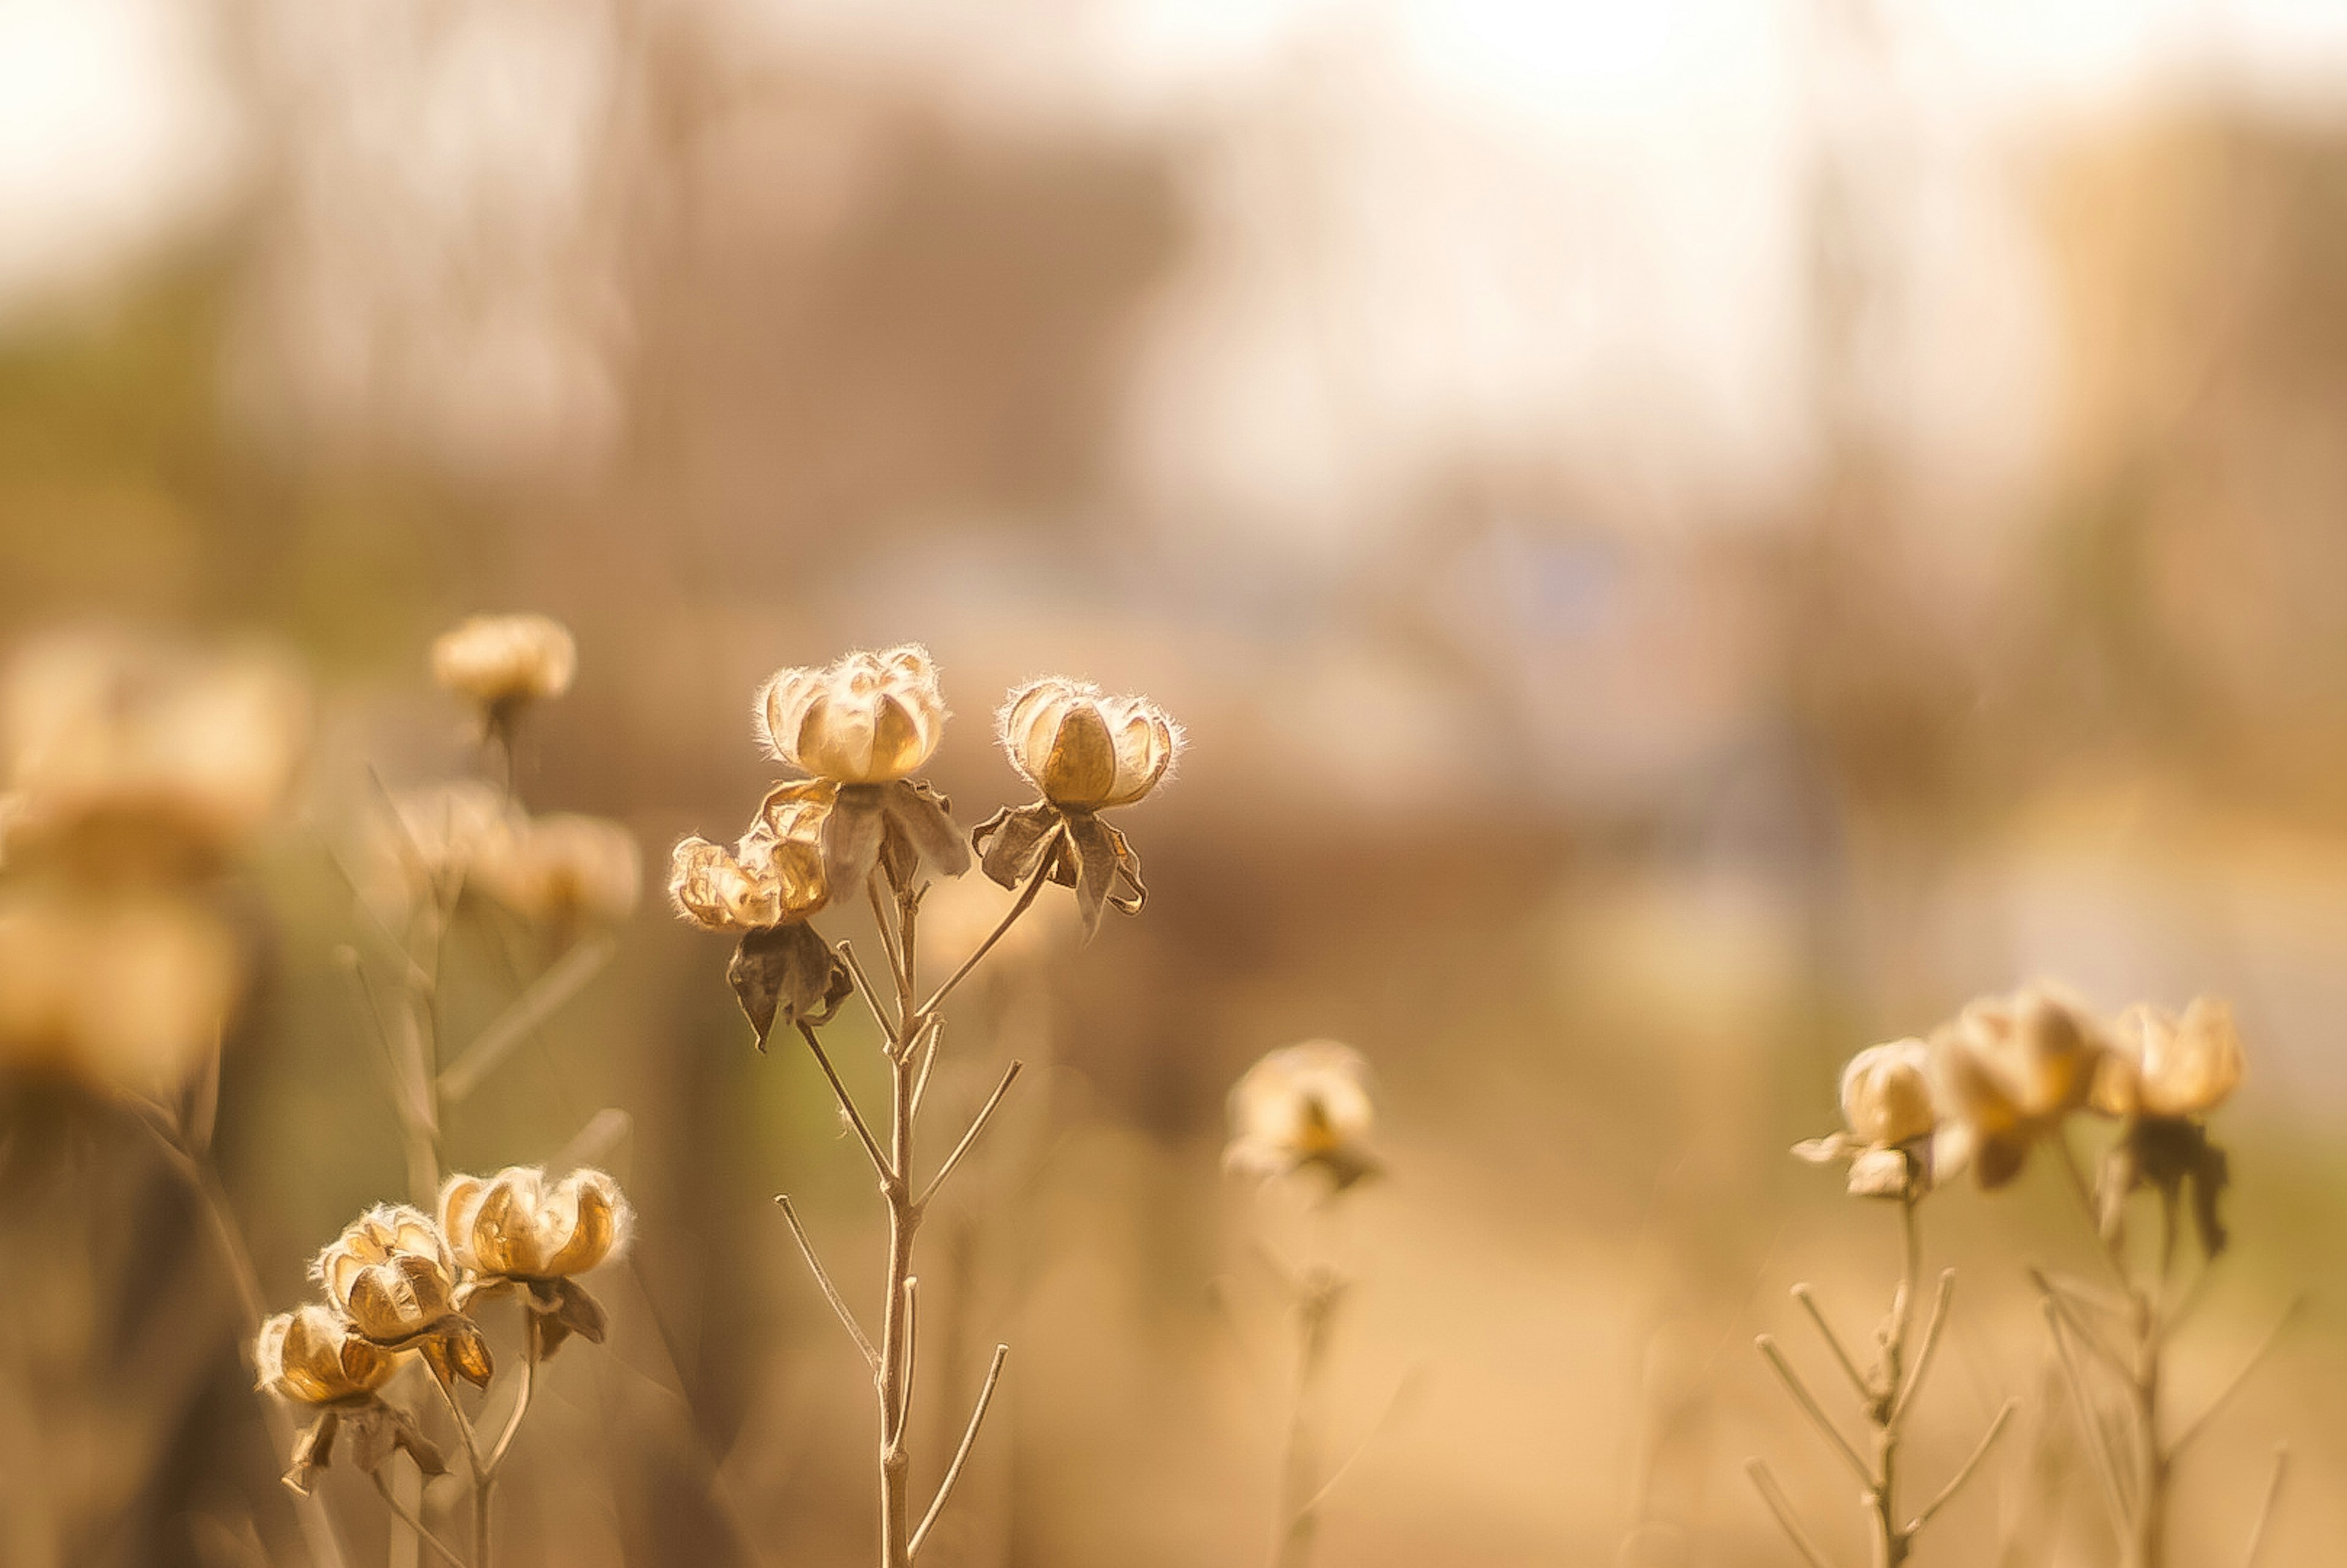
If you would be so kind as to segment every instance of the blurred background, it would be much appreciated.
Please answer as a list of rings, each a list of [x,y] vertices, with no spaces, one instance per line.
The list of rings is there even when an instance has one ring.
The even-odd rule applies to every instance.
[[[338,951],[369,940],[342,872],[371,794],[475,766],[466,719],[426,678],[430,637],[466,612],[543,610],[579,633],[578,685],[525,730],[518,776],[530,804],[622,819],[657,882],[678,835],[732,835],[774,774],[750,742],[749,694],[772,669],[912,638],[934,649],[957,712],[935,771],[966,824],[1020,796],[988,721],[1010,683],[1061,671],[1163,701],[1193,737],[1177,784],[1126,816],[1153,898],[1083,950],[1046,925],[968,999],[939,1081],[962,1112],[1014,1052],[1031,1071],[926,1238],[921,1466],[948,1450],[994,1340],[1013,1357],[970,1478],[926,1558],[942,1566],[1246,1563],[1269,1545],[1293,1331],[1256,1245],[1293,1246],[1293,1215],[1221,1177],[1224,1092],[1267,1047],[1332,1034],[1376,1064],[1389,1176],[1347,1201],[1331,1446],[1357,1457],[1327,1503],[1326,1565],[1789,1563],[1740,1468],[1764,1452],[1832,1551],[1859,1551],[1848,1486],[1750,1350],[1804,1277],[1860,1334],[1896,1270],[1894,1219],[1785,1152],[1834,1124],[1833,1075],[1857,1046],[1925,1030],[1972,994],[2051,975],[2103,1006],[2229,995],[2251,1067],[2217,1125],[2234,1155],[2236,1252],[2178,1357],[2182,1407],[2215,1390],[2298,1289],[2313,1304],[2182,1472],[2178,1559],[2237,1561],[2274,1442],[2298,1455],[2266,1561],[2316,1563],[2347,1530],[2342,1006],[2347,964],[2347,12],[2321,1],[1191,0],[818,5],[792,0],[0,0],[0,623],[11,642],[87,622],[271,641],[307,667],[319,714],[299,806],[239,884],[261,978],[223,1055],[218,1155],[272,1308],[302,1298],[303,1264],[362,1205],[405,1195],[400,1139]],[[553,1158],[604,1107],[625,1113],[606,1157],[642,1211],[633,1261],[600,1276],[613,1342],[554,1364],[503,1492],[509,1564],[816,1563],[869,1559],[869,1389],[770,1203],[789,1190],[860,1306],[880,1271],[878,1205],[805,1053],[755,1054],[723,979],[726,948],[645,899],[604,971],[450,1118],[447,1157],[464,1169]],[[302,1561],[224,1280],[182,1184],[102,1095],[24,1081],[0,1112],[0,1561],[32,1567]],[[1963,1270],[1913,1464],[1943,1475],[2007,1392],[2034,1401],[1922,1562],[2107,1563],[2097,1504],[2055,1407],[2025,1259],[2083,1268],[2090,1241],[2045,1161],[2009,1195],[1949,1191],[1926,1207],[1928,1260]],[[454,933],[444,1027],[476,1034],[513,995],[477,913]],[[323,1485],[362,1563],[384,1548],[363,1480]],[[841,1025],[850,1081],[876,1093],[880,1066]]]

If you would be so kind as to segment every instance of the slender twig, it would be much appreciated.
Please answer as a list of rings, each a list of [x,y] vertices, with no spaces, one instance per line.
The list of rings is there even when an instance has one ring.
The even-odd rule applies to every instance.
[[[2080,1205],[2100,1251],[2124,1293],[2132,1297],[2135,1286],[2129,1276],[2123,1250],[2111,1236],[2104,1235],[2095,1197],[2064,1130],[2057,1132],[2050,1139],[2058,1153],[2059,1163]]]
[[[893,1185],[899,1179],[887,1155],[881,1148],[822,1046],[813,1027],[804,1020],[795,1020],[797,1030],[807,1044],[834,1091],[842,1111],[885,1184]]]
[[[864,1002],[884,1031],[893,1034],[899,1026],[898,1020],[892,1019],[881,1000],[860,960],[856,955],[849,942],[842,940],[835,949]]]
[[[2243,1558],[2243,1568],[2255,1568],[2289,1469],[2290,1452],[2287,1445],[2278,1445],[2274,1452],[2273,1467],[2257,1514]]]
[[[2051,1332],[2081,1429],[2086,1438],[2098,1482],[2115,1530],[2124,1536],[2128,1527],[2128,1512],[2120,1492],[2116,1457],[2109,1452],[2109,1441],[2075,1358],[2065,1334],[2060,1309],[2050,1297],[2042,1303],[2045,1318]]]
[[[2051,1280],[2039,1270],[2032,1268],[2029,1275],[2044,1294],[2045,1301],[2058,1312],[2072,1332],[2123,1381],[2132,1383],[2136,1374],[2116,1348],[2111,1346],[2081,1315],[2075,1303],[2065,1293],[2057,1290]]]
[[[917,1019],[932,1013],[1007,934],[1035,900],[1051,873],[1064,827],[1055,827],[1044,842],[1035,866],[1011,907],[958,968],[929,995],[914,1014]]]
[[[1306,1504],[1307,1510],[1316,1512],[1329,1497],[1378,1437],[1381,1435],[1416,1382],[1418,1374],[1415,1369],[1393,1389],[1378,1415],[1345,1459],[1335,1467]]]
[[[2305,1303],[2303,1295],[2293,1299],[2233,1377],[2196,1417],[2188,1422],[2168,1449],[2171,1458],[2184,1450],[2239,1389],[2277,1345]]]
[[[912,1112],[917,1118],[925,1101],[926,1093],[940,1047],[945,1020],[932,1015],[924,1020],[920,1046],[920,1063],[912,1091]]]
[[[1877,1482],[1874,1475],[1821,1408],[1780,1350],[1772,1336],[1762,1334],[1756,1338],[1756,1345],[1799,1405],[1860,1481],[1870,1490]]]
[[[904,1315],[903,1367],[900,1382],[900,1410],[898,1419],[900,1429],[909,1422],[916,1383],[918,1341],[918,1277],[909,1275],[905,1280],[902,1288]]]
[[[1791,1504],[1764,1460],[1756,1457],[1747,1460],[1746,1470],[1758,1493],[1795,1548],[1811,1568],[1833,1568],[1831,1561],[1807,1534],[1799,1522]]]
[[[868,1365],[876,1374],[879,1365],[879,1354],[855,1317],[853,1310],[832,1282],[788,1196],[778,1194],[775,1199],[821,1291],[853,1339]]]
[[[416,1513],[397,1498],[382,1471],[379,1467],[369,1474],[388,1510],[423,1542],[452,1568],[468,1568],[464,1559],[427,1527]]]
[[[1872,1399],[1874,1392],[1824,1315],[1816,1299],[1811,1286],[1805,1282],[1794,1284],[1789,1294],[1804,1308],[1860,1399]]]
[[[1955,1281],[1955,1271],[1952,1267],[1942,1272],[1932,1304],[1914,1358],[1904,1383],[1891,1407],[1885,1424],[1894,1429],[1899,1426],[1921,1387],[1945,1326]]]
[[[2001,1407],[1972,1452],[1947,1483],[1915,1516],[1905,1531],[1911,1536],[1920,1531],[1954,1496],[1982,1462],[2019,1407],[2018,1398],[2010,1399]]]
[[[912,985],[904,962],[903,950],[899,937],[887,913],[887,904],[880,888],[881,873],[876,869],[866,878],[866,888],[899,1001],[899,1017],[894,1030],[902,1033]]]
[[[532,1310],[526,1300],[523,1305],[524,1361],[515,1404],[500,1434],[485,1462],[485,1469],[493,1475],[499,1469],[518,1433],[522,1421],[530,1406],[539,1357],[539,1337]]]
[[[989,1409],[1009,1353],[1009,1346],[998,1344],[966,1430],[932,1501],[909,1540],[909,1553],[918,1553],[937,1521],[959,1478]]]
[[[517,1046],[565,1003],[573,998],[607,966],[617,949],[617,943],[607,936],[578,943],[541,974],[437,1078],[438,1092],[445,1102],[461,1103],[497,1066],[500,1065]]]
[[[925,1207],[943,1184],[982,1132],[1006,1094],[1023,1069],[1023,1062],[1015,1059],[1009,1065],[1004,1075],[965,1133],[916,1202],[916,1208]]]

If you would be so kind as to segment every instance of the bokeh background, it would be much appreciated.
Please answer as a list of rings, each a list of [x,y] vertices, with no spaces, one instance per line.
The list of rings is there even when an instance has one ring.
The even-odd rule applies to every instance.
[[[1163,701],[1193,736],[1177,784],[1129,816],[1154,897],[1083,951],[1047,927],[972,998],[940,1082],[967,1107],[1013,1052],[1034,1069],[928,1240],[923,1465],[948,1446],[990,1344],[1014,1345],[1002,1399],[933,1557],[944,1568],[1256,1562],[1269,1542],[1292,1333],[1257,1244],[1293,1246],[1293,1214],[1219,1174],[1224,1091],[1261,1050],[1312,1034],[1349,1040],[1378,1068],[1389,1176],[1346,1204],[1334,1446],[1359,1453],[1329,1501],[1321,1562],[1355,1565],[1790,1562],[1740,1468],[1765,1452],[1834,1550],[1858,1552],[1847,1484],[1766,1378],[1750,1336],[1799,1333],[1785,1287],[1807,1277],[1852,1327],[1871,1322],[1895,1264],[1893,1222],[1784,1152],[1830,1125],[1841,1058],[2039,974],[2105,1004],[2229,995],[2252,1055],[2221,1128],[2234,1153],[2237,1248],[2176,1373],[2186,1409],[2219,1385],[2296,1291],[2312,1305],[2183,1472],[2178,1559],[2235,1562],[2275,1441],[2298,1457],[2266,1562],[2325,1562],[2347,1527],[2342,1008],[2347,975],[2347,13],[2313,0],[2106,5],[2080,0],[1385,1],[0,0],[0,621],[11,640],[83,621],[271,637],[305,661],[323,706],[301,810],[249,875],[269,962],[224,1061],[220,1159],[274,1305],[348,1215],[405,1187],[398,1138],[336,950],[367,939],[337,867],[370,792],[471,767],[466,719],[425,678],[429,638],[463,612],[540,609],[578,630],[579,682],[527,730],[520,787],[533,804],[620,817],[657,869],[680,833],[730,834],[770,774],[749,742],[748,695],[774,667],[911,638],[933,647],[957,711],[937,771],[967,821],[1017,794],[987,722],[1009,683],[1061,671]],[[452,1122],[455,1164],[548,1159],[606,1106],[641,1239],[607,1285],[613,1345],[555,1364],[505,1491],[508,1563],[845,1563],[868,1558],[868,1393],[769,1201],[792,1191],[852,1292],[878,1273],[877,1205],[803,1054],[755,1055],[722,979],[725,952],[647,899],[601,976]],[[56,1087],[12,1091],[0,1142],[0,1559],[26,1566],[301,1562],[223,1282],[181,1186],[110,1106]],[[1934,1197],[1927,1246],[1963,1274],[1914,1462],[1942,1474],[2007,1392],[2033,1403],[1925,1559],[2045,1566],[2110,1560],[2021,1265],[2081,1265],[2088,1241],[2044,1162],[2012,1195]],[[448,1029],[477,1030],[512,994],[489,932],[458,932]],[[364,1486],[337,1473],[324,1489],[364,1562],[384,1549]]]

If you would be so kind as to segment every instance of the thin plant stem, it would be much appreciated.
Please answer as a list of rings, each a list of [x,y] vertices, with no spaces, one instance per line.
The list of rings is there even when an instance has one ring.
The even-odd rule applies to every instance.
[[[2043,1309],[2077,1416],[2079,1425],[2115,1531],[2124,1539],[2128,1528],[2128,1512],[2118,1484],[2116,1462],[2110,1452],[2108,1441],[2075,1355],[2067,1342],[2058,1305],[2050,1299],[2044,1303]]]
[[[1863,1399],[1872,1398],[1872,1392],[1864,1376],[1825,1317],[1810,1286],[1806,1283],[1799,1283],[1791,1287],[1790,1295],[1806,1311],[1859,1397]]]
[[[879,1354],[829,1276],[788,1196],[780,1194],[775,1199],[820,1289],[876,1375],[879,1366]]]
[[[1317,1467],[1318,1410],[1337,1308],[1346,1286],[1342,1278],[1324,1266],[1308,1269],[1303,1274],[1297,1307],[1299,1348],[1295,1395],[1283,1471],[1281,1522],[1271,1557],[1272,1568],[1304,1568],[1310,1559],[1318,1526],[1317,1500],[1322,1491]]]
[[[387,1510],[422,1542],[452,1568],[468,1568],[464,1559],[425,1524],[419,1516],[396,1496],[380,1467],[371,1473],[371,1478]]]
[[[964,961],[917,1009],[916,1017],[925,1018],[932,1013],[999,942],[1034,902],[1047,880],[1066,829],[1055,826],[1039,852],[1039,858],[1013,906]]]
[[[1781,1487],[1764,1460],[1755,1457],[1747,1461],[1746,1470],[1756,1489],[1790,1542],[1810,1568],[1833,1568],[1831,1562],[1805,1532]]]
[[[803,1020],[795,1024],[833,1090],[843,1113],[886,1185],[898,1183],[902,1166],[893,1162],[890,1153],[884,1153],[823,1047],[815,1030]]]
[[[2275,1450],[2272,1468],[2243,1557],[2243,1568],[2255,1568],[2289,1469],[2290,1451],[2286,1445],[2279,1445]]]
[[[916,1201],[916,1208],[924,1208],[980,1135],[1023,1068],[1023,1062],[1015,1060],[1010,1062],[993,1092],[980,1109],[961,1139]]]
[[[2249,1378],[2273,1350],[2303,1306],[2304,1296],[2294,1298],[2236,1373],[2201,1411],[2184,1426],[2168,1448],[2171,1457],[2181,1453],[2239,1390]]]
[[[1763,1334],[1756,1337],[1756,1345],[1800,1409],[1861,1483],[1870,1487],[1874,1481],[1873,1472],[1840,1431],[1784,1356],[1772,1336]]]
[[[1956,1494],[1984,1459],[2019,1407],[2019,1399],[2008,1399],[1999,1409],[1971,1454],[1938,1494],[1921,1510],[1905,1530],[1910,1537],[1921,1531]]]
[[[941,1512],[963,1471],[992,1399],[1010,1348],[998,1343],[986,1378],[961,1440],[928,1511],[912,1534],[908,1550],[915,1554],[918,1552]]]

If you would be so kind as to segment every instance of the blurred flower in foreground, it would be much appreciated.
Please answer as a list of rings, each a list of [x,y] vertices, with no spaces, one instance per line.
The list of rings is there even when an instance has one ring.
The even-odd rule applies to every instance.
[[[826,943],[805,924],[806,917],[827,903],[830,889],[822,846],[836,786],[817,779],[776,787],[762,803],[757,819],[733,852],[695,835],[680,842],[673,853],[669,893],[679,914],[706,930],[744,933],[727,974],[763,1047],[778,1017],[786,1023],[827,1021],[852,989],[852,982]]]
[[[477,1275],[466,1293],[510,1286],[526,1294],[540,1356],[550,1356],[573,1332],[597,1344],[604,1337],[605,1316],[600,1305],[571,1277],[590,1271],[624,1249],[632,1226],[632,1212],[614,1179],[600,1171],[583,1168],[550,1184],[538,1167],[510,1167],[487,1179],[458,1174],[446,1184],[438,1202],[441,1224],[457,1264]]]
[[[2085,1105],[2099,1063],[2110,1046],[2102,1026],[2079,1005],[2043,986],[2032,986],[2005,997],[1978,999],[1934,1033],[1932,1043],[1934,1095],[1947,1121],[1936,1156],[1942,1175],[1970,1163],[1982,1188],[1995,1189],[2017,1175],[2036,1139],[2058,1132],[2064,1118]]]
[[[242,984],[238,946],[227,927],[206,904],[166,889],[123,889],[93,894],[38,885],[0,888],[0,1062],[60,1069],[100,1087],[154,1097],[170,1089],[214,1049]]]
[[[1850,1161],[1849,1189],[1852,1195],[1915,1198],[1929,1189],[1932,1177],[1932,1141],[1939,1122],[1931,1088],[1931,1050],[1921,1039],[1909,1039],[1861,1050],[1845,1067],[1840,1082],[1840,1104],[1847,1130],[1795,1145],[1794,1154],[1817,1164],[1841,1159]]]
[[[1181,747],[1182,733],[1160,707],[1140,697],[1106,698],[1092,685],[1055,677],[1013,691],[999,716],[999,734],[1013,768],[1044,797],[1033,805],[999,811],[971,835],[988,876],[1006,886],[1018,886],[1044,866],[1054,881],[1074,888],[1085,932],[1095,930],[1104,903],[1137,914],[1146,898],[1138,857],[1120,831],[1100,821],[1097,813],[1143,800],[1166,777]]]
[[[926,648],[908,643],[879,652],[854,651],[826,667],[781,669],[759,691],[756,707],[757,737],[775,758],[837,786],[824,828],[824,854],[831,886],[851,890],[862,884],[877,858],[885,858],[898,886],[908,886],[917,862],[926,860],[948,876],[958,876],[969,866],[969,853],[948,814],[948,804],[925,784],[910,778],[936,751],[948,716],[935,666]]]
[[[446,1470],[442,1456],[405,1413],[381,1400],[376,1394],[396,1371],[403,1355],[371,1344],[326,1307],[312,1304],[266,1320],[254,1346],[259,1387],[294,1405],[315,1409],[315,1419],[296,1440],[285,1483],[306,1495],[316,1471],[331,1464],[338,1435],[347,1430],[350,1459],[362,1470],[372,1472],[396,1449],[405,1449],[424,1475],[438,1475]]]
[[[476,703],[487,730],[495,731],[507,727],[530,702],[559,697],[569,689],[576,673],[576,643],[569,630],[543,614],[476,615],[436,638],[430,651],[433,678],[442,687]]]
[[[563,928],[582,921],[617,923],[631,914],[641,896],[641,866],[636,841],[624,826],[607,819],[577,814],[551,814],[535,816],[514,813],[483,838],[475,852],[472,872],[483,892],[526,919],[541,926]]]
[[[39,642],[20,654],[0,679],[0,754],[5,754],[5,788],[11,796],[4,857],[12,864],[44,851],[147,877],[215,865],[233,853],[282,806],[305,751],[309,706],[302,683],[283,661],[263,651],[205,654],[123,636],[83,633]]]
[[[2092,1102],[2097,1112],[2124,1119],[2123,1133],[2106,1156],[2096,1183],[2098,1217],[2106,1235],[2119,1235],[2127,1195],[2149,1186],[2172,1205],[2188,1197],[2206,1256],[2217,1256],[2229,1242],[2219,1204],[2230,1178],[2228,1156],[2209,1139],[2204,1119],[2234,1092],[2244,1072],[2244,1052],[2229,1006],[2219,999],[2200,996],[2179,1016],[2140,1003],[2116,1020],[2113,1044],[2101,1061],[2093,1085]]]
[[[390,1348],[419,1348],[444,1383],[454,1374],[486,1387],[492,1368],[480,1331],[459,1312],[456,1265],[446,1242],[427,1215],[407,1205],[381,1205],[364,1214],[320,1254],[311,1270],[334,1308],[367,1340]]]
[[[1232,1090],[1228,1106],[1231,1137],[1223,1159],[1226,1171],[1268,1180],[1310,1166],[1325,1172],[1339,1192],[1384,1167],[1366,1144],[1375,1119],[1367,1064],[1358,1051],[1335,1040],[1316,1040],[1270,1051],[1245,1072]]]

